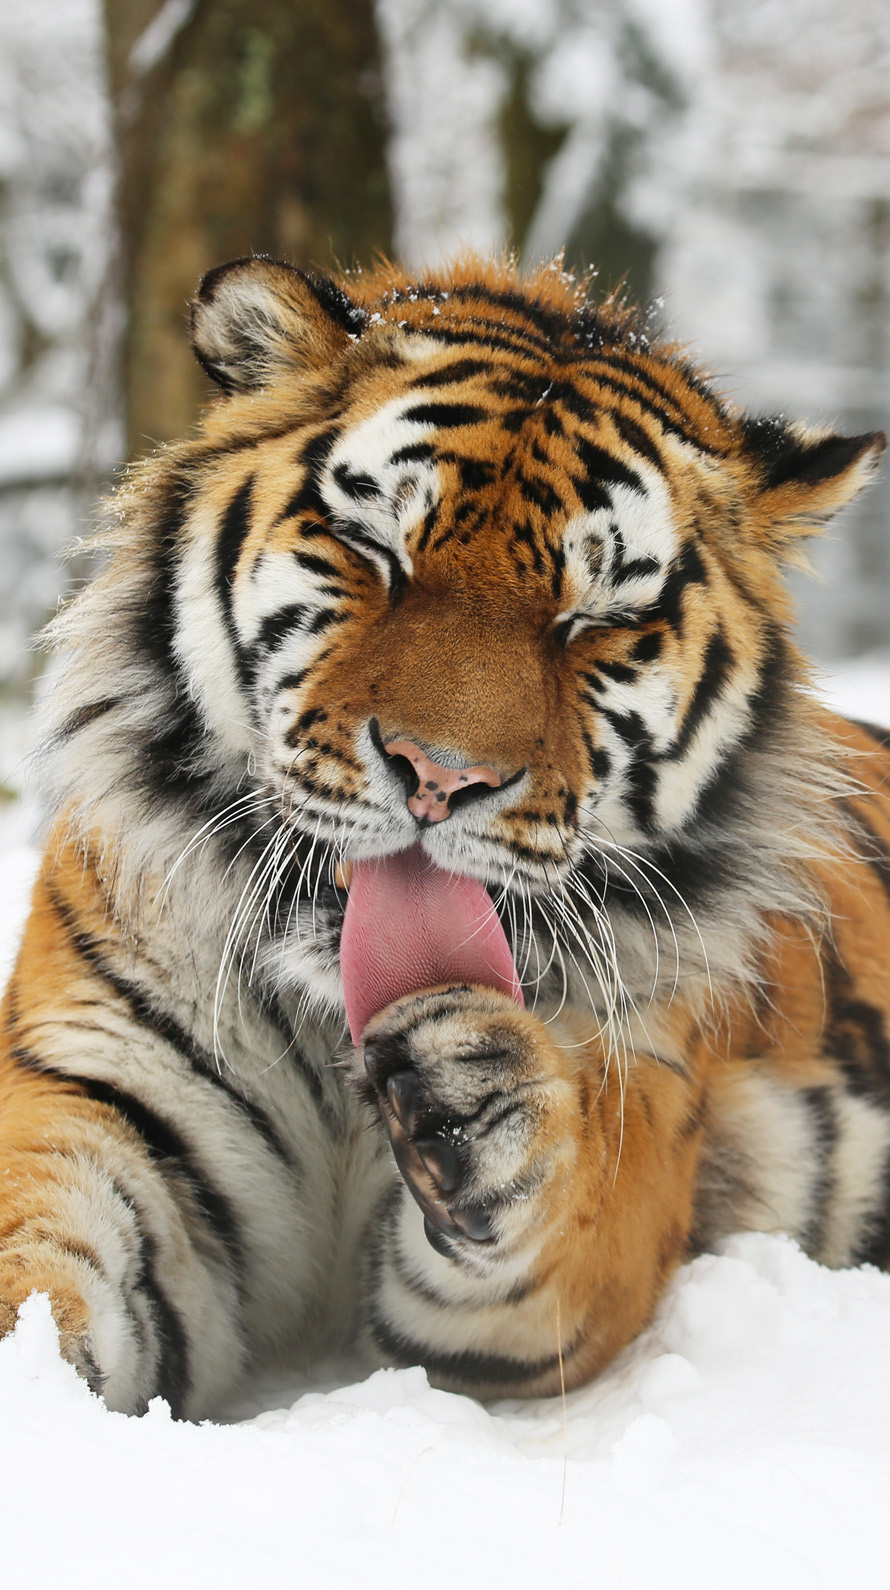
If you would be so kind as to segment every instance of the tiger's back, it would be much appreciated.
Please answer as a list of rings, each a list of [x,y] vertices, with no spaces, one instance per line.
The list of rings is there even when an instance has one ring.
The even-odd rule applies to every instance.
[[[223,392],[195,435],[140,467],[115,498],[107,569],[55,624],[63,659],[43,756],[58,811],[5,1010],[0,1129],[10,1172],[0,1189],[0,1325],[35,1284],[49,1290],[67,1353],[114,1407],[136,1409],[160,1390],[179,1413],[200,1414],[251,1364],[355,1332],[377,1359],[425,1363],[439,1382],[487,1394],[546,1391],[590,1377],[646,1323],[671,1272],[691,1250],[737,1228],[787,1230],[826,1263],[888,1262],[890,1221],[888,749],[817,706],[791,635],[780,564],[863,486],[884,444],[747,417],[725,404],[680,353],[549,267],[521,280],[511,268],[465,261],[440,278],[415,281],[394,269],[337,283],[256,259],[210,273],[192,311],[195,352]]]

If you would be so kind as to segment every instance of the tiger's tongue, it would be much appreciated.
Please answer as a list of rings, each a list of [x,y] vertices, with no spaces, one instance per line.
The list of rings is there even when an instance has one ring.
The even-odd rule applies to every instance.
[[[519,979],[507,941],[490,897],[478,880],[449,873],[433,864],[418,845],[405,852],[354,864],[341,936],[340,959],[346,1010],[353,1042],[358,1043],[370,1018],[393,1000],[433,985],[474,982],[504,991],[523,1004]]]

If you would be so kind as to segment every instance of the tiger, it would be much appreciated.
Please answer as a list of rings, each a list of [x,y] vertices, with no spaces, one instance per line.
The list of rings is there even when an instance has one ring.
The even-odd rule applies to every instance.
[[[548,1396],[586,1384],[646,1329],[680,1265],[738,1231],[785,1233],[827,1266],[890,1263],[890,736],[834,716],[820,702],[795,637],[784,569],[871,478],[886,441],[746,413],[646,315],[552,262],[530,268],[467,256],[427,273],[388,263],[334,277],[255,255],[209,271],[191,306],[191,343],[215,390],[191,435],[128,467],[97,535],[103,566],[49,627],[57,655],[35,762],[48,813],[46,848],[3,1010],[0,1062],[0,1333],[33,1290],[48,1293],[63,1353],[111,1409],[137,1415],[160,1396],[180,1420],[209,1416],[258,1367],[304,1364],[342,1344],[373,1365],[423,1365],[433,1385],[481,1399]]]

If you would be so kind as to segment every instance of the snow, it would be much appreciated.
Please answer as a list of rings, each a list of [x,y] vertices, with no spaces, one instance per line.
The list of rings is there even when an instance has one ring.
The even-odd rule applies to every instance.
[[[833,709],[863,721],[890,727],[890,650],[879,650],[847,661],[823,672],[820,681],[820,692]]]
[[[145,1585],[239,1587],[246,1583],[407,1587],[420,1575],[431,1590],[459,1583],[538,1587],[554,1578],[567,1586],[750,1585],[752,1578],[787,1589],[879,1586],[886,1555],[884,1512],[890,1469],[886,1437],[890,1406],[886,1334],[890,1317],[890,1278],[870,1270],[835,1274],[820,1269],[782,1239],[748,1236],[690,1265],[670,1292],[656,1323],[600,1382],[565,1399],[490,1407],[430,1389],[422,1369],[388,1370],[326,1392],[292,1386],[290,1404],[236,1424],[174,1425],[164,1404],[155,1401],[142,1421],[108,1413],[57,1355],[47,1300],[35,1296],[24,1306],[16,1335],[0,1343],[0,1389],[5,1451],[17,1455],[4,1474],[4,1560],[9,1583],[80,1585]]]
[[[55,476],[67,476],[76,464],[79,439],[79,428],[73,411],[60,405],[46,404],[40,407],[32,406],[6,416],[0,431],[0,485],[13,481],[26,481]]]
[[[159,1402],[140,1421],[109,1413],[58,1357],[46,1299],[29,1301],[15,1336],[0,1342],[3,1578],[12,1585],[120,1586],[387,1586],[582,1586],[595,1590],[694,1590],[698,1586],[865,1590],[888,1583],[885,1516],[890,1464],[890,1278],[871,1271],[828,1273],[779,1238],[739,1237],[680,1273],[651,1328],[595,1385],[561,1399],[489,1406],[430,1389],[422,1369],[368,1373],[354,1362],[321,1365],[311,1376],[261,1375],[212,1423],[176,1425]],[[569,128],[548,176],[526,249],[537,257],[563,242],[600,179],[615,118],[636,137],[623,208],[644,233],[654,228],[671,324],[700,348],[745,401],[812,410],[886,413],[886,376],[872,358],[886,304],[875,210],[888,174],[887,11],[870,0],[844,8],[815,0],[760,0],[750,6],[688,0],[631,0],[623,10],[543,0],[377,0],[388,72],[399,247],[411,260],[432,260],[463,242],[495,248],[505,232],[503,163],[493,140],[515,50],[534,62],[529,89],[540,121]],[[79,338],[103,275],[110,174],[94,0],[35,0],[6,10],[0,66],[0,164],[7,235],[0,293],[0,471],[6,484],[1,671],[54,599],[60,581],[48,558],[78,527],[72,504],[50,484],[69,464],[88,374]],[[869,635],[887,635],[887,558],[860,571],[853,534],[825,542],[826,602],[811,600],[810,641],[830,651],[839,613],[869,613]],[[0,811],[0,984],[8,972],[37,862],[21,842],[31,816]],[[890,653],[873,653],[824,677],[825,696],[854,715],[890,723]],[[622,15],[634,18],[678,98],[675,110],[645,95],[623,55]],[[144,74],[171,45],[192,11],[192,0],[166,0],[135,44],[131,64]],[[3,739],[0,776],[16,787],[22,746],[18,719]],[[23,373],[24,326],[49,350]]]
[[[167,1586],[243,1590],[244,1584],[408,1589],[420,1577],[428,1590],[487,1585],[536,1590],[550,1582],[596,1590],[780,1587],[784,1590],[882,1590],[887,1583],[886,1498],[890,1484],[890,1277],[868,1268],[837,1273],[820,1268],[784,1238],[737,1236],[679,1273],[649,1330],[595,1384],[560,1398],[482,1405],[430,1388],[422,1368],[370,1373],[354,1362],[327,1363],[304,1375],[260,1375],[216,1419],[197,1426],[174,1423],[160,1400],[140,1420],[109,1413],[59,1357],[47,1300],[34,1295],[24,1307],[15,1335],[0,1342],[0,1419],[4,1456],[1,1516],[5,1582],[37,1588],[63,1579],[69,1590]],[[838,706],[860,716],[890,719],[890,654],[838,668],[824,688]],[[0,981],[8,968],[35,867],[34,852],[18,846],[3,857]]]

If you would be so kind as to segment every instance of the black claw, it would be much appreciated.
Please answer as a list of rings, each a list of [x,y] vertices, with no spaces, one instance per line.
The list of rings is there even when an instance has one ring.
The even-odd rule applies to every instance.
[[[448,1258],[454,1258],[454,1253],[450,1239],[432,1223],[428,1216],[424,1216],[424,1233],[431,1247],[441,1256]]]
[[[386,1046],[381,1043],[368,1042],[364,1047],[363,1057],[366,1072],[371,1081],[378,1090],[383,1087],[383,1080],[386,1067]]]
[[[481,1243],[491,1241],[495,1232],[491,1215],[481,1206],[472,1206],[464,1210],[451,1210],[452,1218],[463,1234],[472,1241]]]
[[[415,1146],[427,1170],[440,1189],[447,1194],[453,1192],[461,1178],[462,1169],[459,1152],[454,1143],[441,1138],[417,1140]]]
[[[416,1074],[408,1069],[396,1073],[388,1078],[386,1085],[387,1096],[394,1115],[406,1133],[412,1135],[418,1118],[421,1090]]]

